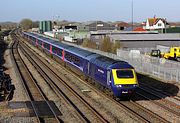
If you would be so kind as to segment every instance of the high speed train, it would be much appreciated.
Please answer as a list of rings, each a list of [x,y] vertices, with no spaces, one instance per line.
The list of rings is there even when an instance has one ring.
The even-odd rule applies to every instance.
[[[88,51],[75,47],[50,39],[46,37],[41,36],[38,34],[27,32],[23,32],[23,36],[33,45],[36,46],[51,55],[66,66],[70,67],[71,69],[80,75],[89,80],[92,80],[104,87],[110,89],[113,93],[115,97],[130,97],[134,95],[135,91],[138,86],[138,82],[135,70],[128,62],[112,59],[99,54],[98,54]]]

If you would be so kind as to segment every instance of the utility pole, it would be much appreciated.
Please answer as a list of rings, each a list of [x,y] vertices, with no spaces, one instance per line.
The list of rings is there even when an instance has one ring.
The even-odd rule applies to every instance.
[[[164,19],[165,21],[165,34],[166,32],[166,18]]]
[[[133,26],[134,23],[133,20],[134,13],[133,6],[134,8],[133,3],[134,5],[133,0],[132,1],[131,5],[132,11],[132,31],[134,27]]]

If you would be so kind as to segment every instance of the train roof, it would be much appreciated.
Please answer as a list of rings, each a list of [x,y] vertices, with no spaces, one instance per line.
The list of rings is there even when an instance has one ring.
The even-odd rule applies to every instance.
[[[112,69],[133,69],[135,68],[128,63],[129,62],[122,61],[118,61],[118,62],[114,64],[111,66],[109,67]]]
[[[52,44],[53,46],[65,49],[69,49],[67,48],[74,47],[69,45],[56,41],[55,40]]]
[[[102,55],[98,54],[94,53],[95,54],[92,54],[86,57],[86,58],[89,62],[91,59],[94,59]]]
[[[99,57],[95,57],[90,59],[90,62],[97,65],[98,66],[103,68],[107,68],[114,63],[117,62],[116,60],[103,56],[100,55]]]
[[[81,57],[84,58],[94,64],[105,69],[111,68],[112,69],[126,69],[128,68],[133,69],[133,67],[128,63],[124,61],[121,61],[113,59],[103,56],[99,54],[98,54],[85,50],[75,47],[59,42],[56,41],[39,35],[37,34],[24,32],[25,34],[30,35],[34,37],[36,37],[41,40],[45,42],[49,43],[57,47],[63,48],[67,51],[73,53],[73,54]]]
[[[69,52],[70,52],[78,56],[85,58],[90,55],[93,54],[95,54],[89,51],[85,50],[75,47],[71,47],[65,50]]]
[[[52,39],[50,39],[46,37],[33,33],[27,32],[24,33],[27,34],[31,36],[35,37],[40,40],[47,43],[51,44],[56,47],[63,48],[68,49],[66,48],[72,47],[72,46],[59,42]]]
[[[121,61],[113,59],[100,55],[98,56],[94,56],[94,58],[91,58],[90,61],[91,63],[96,64],[96,65],[105,69],[111,68],[112,69],[127,69],[128,68],[133,69],[133,67],[128,63],[124,61]]]

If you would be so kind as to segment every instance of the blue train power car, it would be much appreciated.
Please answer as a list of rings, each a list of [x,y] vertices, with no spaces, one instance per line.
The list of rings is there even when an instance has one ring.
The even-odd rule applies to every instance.
[[[50,54],[57,59],[62,62],[67,66],[71,68],[77,72],[75,73],[77,73],[85,77],[85,78],[89,78],[93,80],[103,86],[110,89],[113,93],[115,97],[121,97],[123,96],[128,97],[133,95],[138,85],[137,77],[136,76],[135,69],[128,63],[124,61],[116,60],[88,51],[75,47],[64,44],[45,37],[43,37],[37,34],[31,33],[23,32],[24,37],[26,37],[30,42],[32,44],[39,47]]]

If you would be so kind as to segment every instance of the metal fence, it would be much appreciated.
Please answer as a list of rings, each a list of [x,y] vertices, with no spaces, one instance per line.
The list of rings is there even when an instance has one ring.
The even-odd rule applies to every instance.
[[[67,44],[72,45],[74,45],[73,46],[81,48],[89,51],[103,55],[114,59],[123,60],[128,62],[135,68],[137,72],[148,74],[148,75],[156,77],[165,81],[165,82],[167,81],[180,82],[180,63],[175,61],[172,61],[164,59],[160,59],[155,57],[151,57],[147,55],[133,53],[129,51],[120,50],[117,50],[117,55],[101,51],[88,48],[86,48],[69,43]]]
[[[145,73],[158,78],[162,79],[166,81],[169,81],[180,82],[180,64],[179,62],[167,60],[162,58],[162,59],[157,58],[155,57],[151,57],[146,55],[138,54],[131,53],[130,51],[117,50],[117,54],[118,58],[122,59],[129,62],[132,66],[133,65],[138,72]]]

